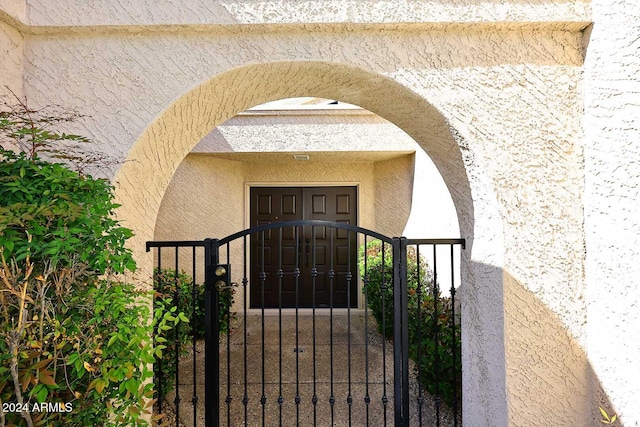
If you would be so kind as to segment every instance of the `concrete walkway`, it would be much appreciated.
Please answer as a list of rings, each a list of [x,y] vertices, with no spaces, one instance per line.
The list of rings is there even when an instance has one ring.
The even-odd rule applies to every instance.
[[[316,310],[314,347],[314,318],[307,312],[303,315],[283,314],[281,322],[276,312],[264,316],[264,333],[262,315],[248,315],[246,319],[246,347],[244,343],[245,318],[241,316],[235,321],[228,348],[225,339],[220,348],[220,426],[245,426],[245,418],[248,426],[338,426],[393,425],[393,346],[391,342],[385,342],[377,332],[373,318],[365,319],[363,311],[352,311],[350,320],[345,311],[335,312],[332,320],[328,310]],[[193,386],[193,360],[191,356],[183,358],[180,367],[181,374],[180,389],[180,418],[184,425],[192,427],[194,414],[198,426],[204,426],[204,351],[196,353],[196,388],[200,401],[195,415],[191,401]],[[427,399],[423,411],[423,426],[435,425],[432,399]],[[412,417],[417,425],[417,408],[412,408]],[[242,402],[246,393],[248,399],[246,406]],[[260,404],[264,393],[266,405]],[[313,404],[314,392],[318,403]],[[334,405],[329,404],[333,395]],[[167,396],[171,402],[175,396]],[[412,406],[417,406],[412,397]]]

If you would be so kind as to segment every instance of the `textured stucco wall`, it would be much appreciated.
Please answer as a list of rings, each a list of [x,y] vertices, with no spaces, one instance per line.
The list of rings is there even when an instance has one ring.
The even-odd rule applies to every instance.
[[[16,22],[19,25],[27,23],[27,0],[0,0],[0,16],[6,14],[9,19]],[[2,20],[6,19],[6,17],[3,17]]]
[[[221,238],[245,228],[244,215],[244,163],[205,156],[192,155],[186,157],[177,169],[164,195],[155,226],[154,238],[158,240],[202,240],[206,238]]]
[[[245,192],[245,185],[291,186],[359,185],[359,225],[392,236],[400,236],[410,214],[413,177],[413,157],[406,155],[396,159],[373,162],[346,162],[296,161],[289,158],[259,162],[226,160],[213,156],[192,154],[186,157],[177,169],[165,193],[155,226],[154,238],[161,240],[189,239],[196,240],[212,237],[221,238],[247,227]]]
[[[194,148],[192,152],[261,152],[290,151],[416,151],[417,145],[414,140],[402,130],[380,117],[369,112],[359,110],[308,110],[284,112],[280,111],[253,111],[245,112],[228,120],[209,134]]]
[[[520,282],[507,272],[503,272],[503,280],[505,307],[505,337],[507,376],[506,384],[509,407],[514,413],[510,413],[510,425],[523,426],[544,426],[551,425],[574,426],[595,426],[593,409],[591,401],[590,371],[584,349],[578,343],[567,331],[556,315]],[[540,418],[541,405],[550,405],[558,418],[553,420]],[[548,357],[553,357],[556,363],[549,363]],[[534,397],[540,393],[544,393],[544,397]]]
[[[132,243],[138,257],[144,261],[144,241],[153,238],[157,213],[172,176],[189,151],[216,126],[245,109],[270,100],[295,96],[314,96],[341,100],[364,107],[401,127],[429,153],[449,189],[457,211],[461,235],[470,241],[463,258],[461,298],[463,310],[464,413],[467,425],[535,425],[536,420],[562,420],[569,425],[582,425],[584,418],[579,413],[583,401],[580,352],[569,352],[574,359],[557,358],[570,343],[585,344],[584,238],[582,224],[583,161],[580,130],[582,53],[580,29],[588,19],[587,3],[578,1],[490,3],[471,1],[398,3],[400,14],[389,10],[390,2],[365,2],[366,13],[350,2],[352,12],[387,24],[342,25],[338,22],[360,20],[332,7],[328,15],[309,15],[311,4],[270,15],[268,2],[220,2],[215,5],[241,11],[231,15],[230,22],[259,22],[262,26],[168,26],[213,18],[213,14],[200,13],[205,3],[177,10],[172,1],[148,14],[139,2],[95,2],[91,15],[83,12],[88,3],[29,1],[29,24],[57,25],[91,23],[92,18],[108,24],[136,23],[135,28],[29,28],[26,39],[25,92],[33,102],[44,104],[51,100],[80,109],[90,116],[81,132],[97,139],[100,149],[127,162],[103,173],[115,179],[118,198],[124,204],[119,213],[137,233]],[[439,6],[444,12],[433,19],[461,23],[484,19],[496,25],[426,25]],[[527,333],[535,326],[549,324],[558,334]],[[314,22],[325,19],[333,25],[287,26],[283,22]],[[530,390],[522,385],[539,384],[558,378],[550,394],[541,384]],[[546,21],[549,25],[512,26],[508,23]],[[160,28],[145,28],[150,22],[168,24]],[[425,25],[400,25],[410,18]],[[539,304],[520,304],[529,298]]]
[[[23,81],[24,43],[23,36],[13,27],[5,23],[0,20],[0,96],[4,95],[9,96],[6,101],[12,101],[10,91],[12,92],[21,97],[23,93]],[[7,86],[11,90],[7,91]]]
[[[591,406],[592,411],[600,404],[610,413],[618,413],[624,426],[640,426],[640,291],[640,150],[640,18],[640,7],[636,1],[612,0],[594,0],[592,4],[594,27],[585,43],[589,43],[585,63],[585,220],[587,259],[586,264],[588,315],[588,356],[594,372],[593,389],[600,392]]]
[[[374,197],[375,203],[373,209],[375,213],[375,225],[372,229],[390,236],[401,236],[406,226],[411,210],[414,179],[414,167],[415,161],[414,156],[404,156],[404,157],[384,162],[375,162],[373,171],[374,181]]]
[[[269,24],[310,23],[413,23],[417,22],[458,23],[481,22],[485,23],[524,22],[549,22],[556,23],[587,20],[589,2],[585,0],[547,2],[538,0],[530,0],[499,3],[474,0],[458,1],[436,0],[341,0],[265,1],[223,0],[214,2],[203,0],[193,0],[187,3],[173,0],[138,0],[126,1],[78,0],[59,0],[53,3],[47,0],[27,0],[29,7],[29,21],[31,25],[52,26],[140,25],[195,24]]]
[[[396,159],[374,162],[352,162],[296,161],[287,156],[266,159],[261,162],[227,160],[208,155],[191,154],[183,160],[173,176],[162,200],[155,227],[154,240],[201,240],[205,238],[222,238],[248,227],[247,185],[287,186],[358,185],[358,225],[392,236],[400,235],[406,223],[411,206],[411,189],[413,177],[413,157],[406,155]],[[236,250],[232,255],[232,263],[237,269],[232,280],[241,283],[242,254]],[[190,269],[190,253],[180,254],[182,268]],[[167,253],[163,258],[163,265],[174,266],[173,254]],[[238,310],[243,300],[242,288],[237,290],[236,300]],[[387,184],[382,187],[378,186],[381,180]],[[199,284],[204,279],[197,276]]]
[[[243,163],[199,155],[186,156],[177,169],[165,193],[159,210],[153,240],[203,240],[207,238],[221,238],[244,229],[244,172]],[[179,255],[179,269],[192,273],[192,253],[188,250],[183,250]],[[171,251],[165,251],[162,258],[163,265],[175,268],[175,254]],[[234,253],[231,262],[234,266],[242,265],[240,253]],[[197,268],[195,278],[198,284],[204,283],[202,268]],[[235,297],[236,309],[243,300],[243,296],[240,291]],[[240,283],[242,278],[237,276],[238,272],[232,269],[232,280]],[[203,254],[196,253],[196,261],[201,262]]]

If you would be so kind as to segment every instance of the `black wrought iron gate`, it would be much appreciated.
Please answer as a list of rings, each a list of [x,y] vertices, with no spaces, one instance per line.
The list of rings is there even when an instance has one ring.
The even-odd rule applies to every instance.
[[[155,412],[178,425],[230,426],[315,425],[458,425],[461,396],[459,312],[455,296],[458,279],[456,246],[464,247],[464,239],[416,239],[392,238],[350,224],[305,220],[260,225],[218,240],[147,242],[147,251],[155,247],[155,338],[159,351],[154,365],[157,400]],[[318,294],[325,300],[321,307],[316,300]],[[449,294],[440,292],[444,283]],[[260,301],[248,301],[252,295]]]

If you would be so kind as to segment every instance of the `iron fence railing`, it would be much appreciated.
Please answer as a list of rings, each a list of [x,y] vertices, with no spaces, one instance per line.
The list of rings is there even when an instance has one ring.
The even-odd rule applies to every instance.
[[[159,242],[147,242],[147,250],[155,249],[156,315],[177,320],[171,325],[156,323],[155,340],[162,347],[155,364],[156,412],[177,425],[382,425],[458,425],[460,421],[460,326],[456,292],[460,283],[458,246],[464,248],[464,239],[416,239],[392,238],[348,224],[306,220],[261,225],[218,240]]]

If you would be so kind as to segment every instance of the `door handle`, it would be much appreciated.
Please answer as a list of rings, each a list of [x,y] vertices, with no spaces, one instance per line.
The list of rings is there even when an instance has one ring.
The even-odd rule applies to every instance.
[[[310,244],[310,240],[311,239],[307,238],[305,240],[305,264],[307,268],[309,266],[309,262]]]
[[[305,244],[304,246],[305,254],[309,255],[308,254],[310,253],[310,241],[307,237],[307,239],[305,239]],[[298,251],[299,253],[302,252],[302,242],[300,239],[298,246]]]
[[[226,282],[220,281],[219,281],[215,283],[216,290],[221,293],[226,291],[230,291],[240,285],[236,282],[233,282],[229,284],[224,283]]]
[[[310,242],[310,238],[306,238],[304,244],[305,265],[308,267],[309,265],[309,256],[311,248]],[[298,253],[301,254],[302,252],[302,239],[300,239],[298,245]]]

